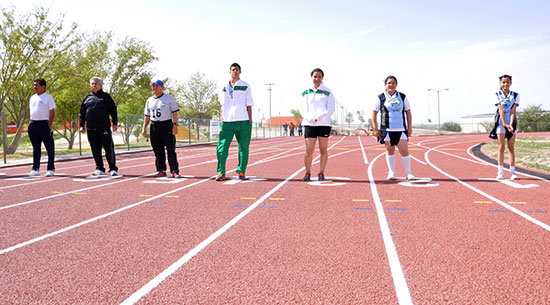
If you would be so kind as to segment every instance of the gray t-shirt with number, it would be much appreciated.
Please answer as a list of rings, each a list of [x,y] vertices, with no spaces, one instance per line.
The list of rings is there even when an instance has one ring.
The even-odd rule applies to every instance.
[[[144,115],[150,117],[152,121],[164,121],[172,119],[172,113],[179,111],[179,107],[176,101],[171,95],[167,94],[162,94],[160,97],[152,96],[148,99],[145,106]]]

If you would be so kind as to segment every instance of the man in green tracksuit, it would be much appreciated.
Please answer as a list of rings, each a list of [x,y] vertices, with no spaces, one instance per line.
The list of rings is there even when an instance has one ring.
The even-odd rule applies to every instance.
[[[234,135],[237,140],[239,148],[239,162],[237,172],[241,181],[246,179],[245,173],[248,162],[249,151],[252,129],[252,114],[253,98],[252,100],[250,85],[240,79],[241,68],[239,64],[233,63],[230,67],[231,80],[224,86],[221,113],[221,125],[217,149],[217,155],[218,163],[216,181],[222,181],[226,179],[225,175],[226,171],[225,167],[229,149]]]

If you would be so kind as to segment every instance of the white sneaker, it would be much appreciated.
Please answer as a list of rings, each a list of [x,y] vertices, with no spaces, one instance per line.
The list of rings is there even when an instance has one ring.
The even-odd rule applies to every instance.
[[[409,180],[414,180],[417,178],[411,173],[410,173],[406,175],[406,179]]]
[[[104,172],[100,170],[97,170],[93,172],[92,175],[94,176],[98,176],[105,175],[105,172]]]
[[[518,176],[514,173],[515,174],[511,174],[510,179],[511,180],[517,180],[518,178]]]
[[[45,175],[47,177],[56,175],[55,174],[53,170],[52,170],[48,170]]]
[[[39,176],[40,174],[40,172],[35,170],[31,170],[31,173],[30,171],[29,176]]]
[[[389,172],[387,176],[387,180],[395,180],[396,178],[394,172]]]
[[[110,175],[113,176],[118,176],[118,175],[117,171],[113,170],[109,171]]]
[[[504,178],[503,173],[498,173],[496,179],[501,180],[505,179]]]

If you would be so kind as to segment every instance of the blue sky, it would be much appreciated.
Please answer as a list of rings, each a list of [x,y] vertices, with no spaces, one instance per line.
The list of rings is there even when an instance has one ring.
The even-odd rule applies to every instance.
[[[117,37],[134,36],[151,43],[160,59],[155,66],[159,77],[183,81],[196,71],[203,72],[222,86],[229,78],[229,64],[237,60],[243,68],[242,78],[251,84],[256,106],[253,114],[265,117],[268,113],[268,94],[265,83],[275,83],[272,93],[273,115],[286,115],[300,100],[300,93],[311,84],[309,73],[315,66],[325,70],[325,84],[334,91],[340,105],[348,112],[363,111],[369,116],[377,94],[383,91],[383,79],[390,74],[396,75],[399,81],[398,90],[406,93],[412,104],[413,122],[437,121],[437,100],[434,93],[428,93],[427,88],[450,88],[441,94],[441,121],[458,120],[463,115],[494,112],[494,92],[498,90],[498,76],[505,73],[515,76],[512,89],[520,93],[522,105],[539,104],[550,111],[550,101],[544,93],[550,82],[550,24],[547,15],[550,10],[550,1],[268,1],[131,1],[127,0],[115,1],[97,0],[93,2],[60,0],[34,1],[8,1],[1,6],[12,4],[21,12],[39,4],[51,8],[52,13],[64,12],[67,20],[75,21],[85,30],[112,30]]]

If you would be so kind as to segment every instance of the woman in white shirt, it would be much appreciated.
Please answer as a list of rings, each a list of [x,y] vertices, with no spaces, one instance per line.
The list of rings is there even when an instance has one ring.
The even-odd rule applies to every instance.
[[[316,68],[310,73],[313,83],[311,87],[302,93],[303,99],[300,109],[300,113],[303,119],[302,124],[304,127],[304,132],[306,148],[306,154],[304,160],[306,171],[303,181],[309,181],[311,178],[311,167],[316,140],[319,139],[320,163],[320,169],[318,175],[318,180],[321,181],[325,180],[324,172],[328,159],[328,140],[331,130],[331,116],[334,112],[335,108],[335,97],[331,90],[326,87],[323,83],[324,73],[320,68]]]

